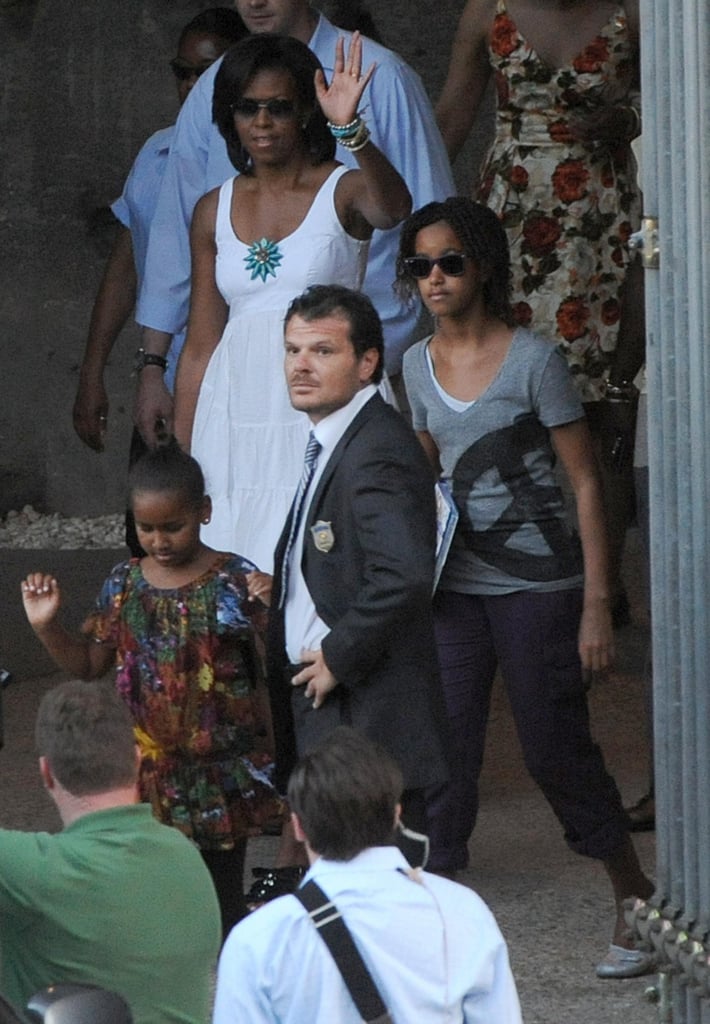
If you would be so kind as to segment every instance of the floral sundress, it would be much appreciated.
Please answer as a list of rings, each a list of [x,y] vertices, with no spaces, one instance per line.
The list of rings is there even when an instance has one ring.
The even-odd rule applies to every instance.
[[[104,583],[93,613],[86,621],[82,630],[96,642],[110,643],[116,650],[116,686],[133,715],[134,730],[142,755],[140,782],[142,795],[161,822],[177,827],[205,850],[227,850],[281,811],[282,805],[271,784],[272,761],[265,749],[256,688],[261,676],[261,659],[256,636],[265,628],[265,607],[248,599],[245,574],[256,567],[239,556],[219,554],[209,571],[183,587],[169,590],[157,589],[145,581],[138,558],[117,565]]]
[[[496,136],[482,168],[478,197],[501,217],[511,248],[513,306],[517,322],[560,344],[583,401],[596,401],[617,341],[620,311],[619,292],[629,259],[628,238],[640,223],[640,200],[630,146],[624,143],[612,151],[601,144],[584,144],[573,140],[566,124],[571,113],[593,109],[612,94],[616,103],[629,87],[632,55],[625,12],[621,5],[596,37],[567,65],[556,70],[547,65],[524,39],[506,9],[505,0],[499,0],[489,42],[489,58],[494,71],[497,93]]]

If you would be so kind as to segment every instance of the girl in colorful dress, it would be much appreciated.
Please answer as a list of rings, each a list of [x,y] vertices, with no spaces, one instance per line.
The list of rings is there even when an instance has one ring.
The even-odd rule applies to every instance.
[[[112,570],[80,635],[70,634],[57,620],[62,595],[55,577],[39,572],[30,573],[21,585],[24,607],[33,630],[60,668],[84,679],[97,679],[115,666],[117,688],[133,714],[136,740],[142,756],[141,792],[161,821],[178,828],[199,845],[220,899],[225,933],[245,912],[243,900],[243,868],[246,839],[282,809],[270,782],[266,720],[260,713],[261,635],[265,625],[269,580],[241,556],[212,550],[200,541],[200,526],[210,519],[211,506],[199,464],[173,443],[148,452],[130,469],[129,496],[144,557],[123,562]]]
[[[604,523],[598,474],[583,410],[562,355],[545,340],[522,327],[515,328],[509,300],[510,266],[506,234],[495,214],[486,207],[461,196],[425,206],[409,218],[402,231],[397,277],[405,293],[417,292],[435,320],[434,333],[405,353],[404,376],[415,429],[435,469],[449,483],[460,518],[434,600],[436,636],[451,733],[451,781],[429,799],[430,868],[450,874],[468,865],[467,845],[477,816],[477,787],[482,761],[492,682],[500,666],[527,766],[563,826],[570,848],[602,862],[613,885],[617,914],[610,951],[597,970],[601,977],[627,977],[650,969],[648,956],[628,948],[621,902],[632,894],[646,899],[654,889],[640,868],[616,786],[590,733],[586,694],[588,676],[609,666],[613,657]],[[569,528],[553,465],[558,456],[568,474],[576,497],[580,538]]]

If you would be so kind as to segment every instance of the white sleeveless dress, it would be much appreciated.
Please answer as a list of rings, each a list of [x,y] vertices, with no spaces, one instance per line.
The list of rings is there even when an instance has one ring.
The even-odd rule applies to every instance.
[[[212,521],[202,529],[202,540],[215,549],[240,553],[268,573],[273,571],[273,555],[300,477],[309,425],[306,415],[291,408],[284,375],[283,320],[289,301],[312,284],[339,284],[359,290],[365,272],[368,244],[348,236],[338,219],[334,203],[335,184],[348,169],[341,166],[334,170],[320,188],[304,220],[294,232],[275,243],[265,241],[248,247],[235,236],[230,217],[233,178],[221,185],[216,222],[216,282],[229,307],[229,320],[208,365],[197,403],[191,451],[202,467],[213,506]]]

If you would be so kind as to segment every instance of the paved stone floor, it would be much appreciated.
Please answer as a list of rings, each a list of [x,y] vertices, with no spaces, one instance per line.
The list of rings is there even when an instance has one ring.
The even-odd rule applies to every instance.
[[[612,921],[612,900],[603,871],[597,864],[574,855],[566,848],[555,819],[525,772],[503,690],[498,686],[492,714],[482,784],[481,814],[471,845],[471,867],[460,880],[478,891],[490,904],[509,943],[512,964],[518,983],[526,1024],[648,1024],[656,1019],[655,1011],[642,996],[651,979],[601,983],[594,976],[593,966],[606,948]],[[31,735],[35,710],[43,692],[62,677],[43,674],[32,637],[22,631],[10,588],[18,582],[29,556],[31,567],[42,563],[42,552],[2,552],[7,619],[14,624],[13,669],[17,678],[5,693],[5,747],[0,753],[0,827],[57,829],[59,821],[40,787]],[[643,612],[632,589],[639,572],[632,533],[627,568],[636,623],[618,632],[619,652],[616,672],[594,684],[590,699],[595,733],[626,800],[635,800],[646,785],[641,669],[647,638]],[[116,560],[114,552],[93,552],[91,559],[52,552],[55,573],[62,571],[68,596],[67,617],[76,620],[80,612],[76,602]],[[264,838],[251,843],[249,864],[273,862],[276,840]],[[647,872],[654,872],[654,835],[646,834],[637,838],[637,847]],[[31,672],[22,671],[23,657],[33,666]]]

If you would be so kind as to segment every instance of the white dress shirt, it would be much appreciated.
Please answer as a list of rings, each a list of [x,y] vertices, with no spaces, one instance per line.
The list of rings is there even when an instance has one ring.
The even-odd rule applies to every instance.
[[[348,862],[316,861],[305,878],[313,878],[339,910],[396,1024],[522,1024],[519,1002],[508,958],[507,947],[490,910],[471,889],[423,871],[418,882],[407,876],[408,864],[396,847],[369,848]],[[228,937],[220,958],[213,1024],[360,1024],[361,1020],[332,957],[301,903],[291,894],[271,902],[240,922]]]
[[[322,641],[329,631],[328,627],[317,614],[316,607],[306,584],[301,568],[305,527],[309,506],[321,476],[338,443],[353,420],[377,391],[376,385],[367,385],[354,396],[349,403],[322,419],[319,423],[312,426],[312,431],[321,446],[314,473],[305,496],[300,524],[290,554],[288,584],[284,609],[286,648],[289,662],[300,663],[302,650],[320,650]],[[313,543],[309,536],[308,542]]]

